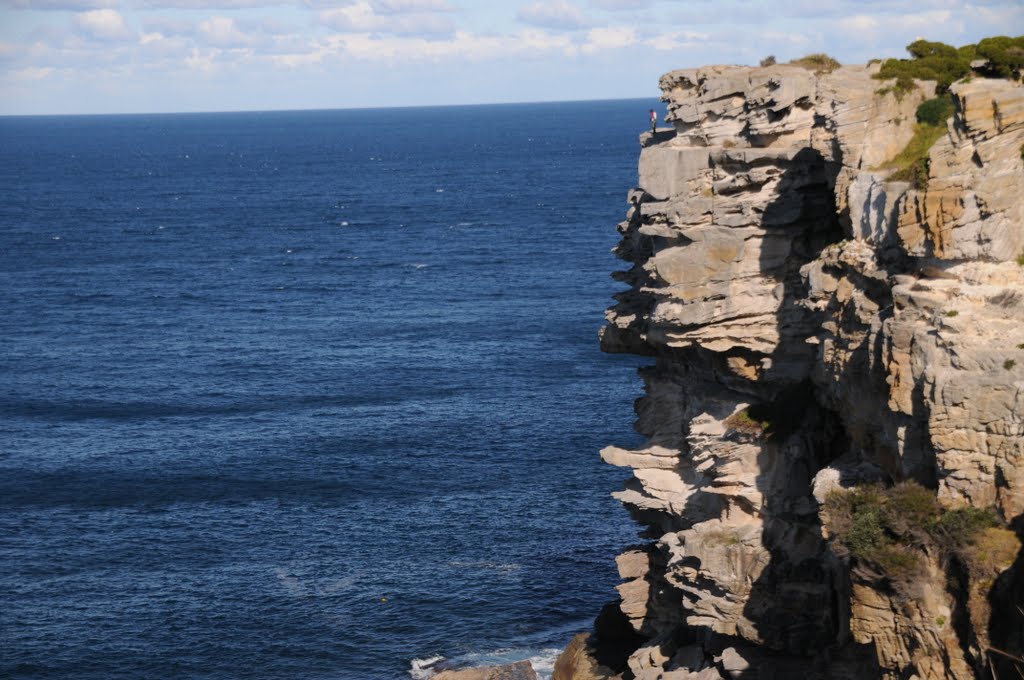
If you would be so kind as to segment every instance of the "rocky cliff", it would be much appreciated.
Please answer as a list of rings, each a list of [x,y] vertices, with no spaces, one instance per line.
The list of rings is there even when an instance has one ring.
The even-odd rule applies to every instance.
[[[616,496],[645,528],[649,542],[618,556],[621,601],[600,617],[594,633],[577,638],[560,660],[555,678],[955,678],[1016,677],[1024,632],[1024,559],[1020,552],[1024,487],[1024,89],[1019,82],[978,78],[951,87],[955,112],[928,153],[927,178],[915,183],[890,181],[890,162],[913,140],[917,106],[933,95],[934,82],[902,93],[873,78],[873,67],[844,67],[827,74],[784,65],[759,68],[717,66],[668,72],[660,83],[672,128],[642,135],[638,189],[633,191],[617,254],[632,266],[617,277],[629,286],[608,313],[602,348],[652,357],[642,374],[647,394],[637,401],[637,429],[649,439],[641,450],[607,447],[600,455],[610,464],[632,468],[633,476]]]

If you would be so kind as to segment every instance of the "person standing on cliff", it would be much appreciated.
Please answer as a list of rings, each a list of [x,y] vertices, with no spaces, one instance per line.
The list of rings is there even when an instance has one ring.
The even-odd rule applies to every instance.
[[[658,119],[658,115],[654,109],[651,109],[650,112],[651,132],[655,134]]]

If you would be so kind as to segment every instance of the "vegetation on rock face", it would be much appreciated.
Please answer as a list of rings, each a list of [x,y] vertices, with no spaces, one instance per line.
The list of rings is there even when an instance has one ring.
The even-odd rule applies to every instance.
[[[837,554],[850,556],[860,564],[883,576],[896,592],[905,594],[923,572],[925,554],[938,556],[942,561],[957,560],[975,577],[985,580],[993,579],[1011,564],[1021,544],[1013,532],[1001,526],[994,510],[969,507],[945,509],[938,504],[935,493],[914,482],[903,482],[894,486],[868,485],[833,492],[824,500],[823,513]]]
[[[905,75],[902,75],[897,77],[893,85],[880,88],[876,90],[876,94],[883,95],[887,94],[891,92],[895,94],[896,98],[901,101],[903,96],[907,93],[917,88],[917,86],[913,78]]]
[[[768,55],[768,56],[760,60],[759,65],[762,67],[766,67],[775,65],[777,63],[775,55]]]
[[[704,541],[706,545],[712,546],[716,545],[727,546],[732,546],[739,545],[742,541],[738,532],[734,529],[720,529],[707,532],[704,536]]]
[[[942,96],[927,100],[918,106],[916,113],[916,118],[919,123],[935,126],[944,126],[946,120],[953,116],[955,109],[953,101],[950,96]]]
[[[822,73],[829,73],[839,68],[841,63],[829,55],[822,53],[813,53],[800,58],[790,61],[789,64],[799,66],[812,71],[817,74]]]
[[[908,181],[918,188],[926,188],[928,179],[928,154],[933,144],[946,133],[946,120],[953,115],[955,107],[951,98],[945,95],[927,100],[918,106],[916,113],[917,122],[914,135],[905,149],[888,163],[894,169],[888,179],[892,181]]]
[[[748,409],[744,409],[730,416],[724,420],[724,424],[729,428],[741,432],[758,437],[765,435],[769,430],[771,426],[770,421],[759,421],[752,417]]]

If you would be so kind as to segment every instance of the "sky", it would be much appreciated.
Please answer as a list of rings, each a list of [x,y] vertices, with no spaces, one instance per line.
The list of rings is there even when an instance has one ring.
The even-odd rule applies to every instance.
[[[863,63],[874,57],[906,56],[904,47],[919,36],[961,46],[991,35],[1024,35],[1024,0],[580,0],[0,0],[0,115],[259,110],[345,108],[658,97],[658,77],[669,70],[713,63],[754,64],[769,54],[781,61],[825,51],[845,63]]]

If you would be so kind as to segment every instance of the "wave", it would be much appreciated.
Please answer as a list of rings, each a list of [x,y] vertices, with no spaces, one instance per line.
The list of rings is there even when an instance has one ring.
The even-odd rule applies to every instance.
[[[442,656],[434,656],[423,659],[412,659],[409,674],[413,680],[426,680],[436,674],[435,667],[446,659]]]
[[[413,680],[428,680],[444,670],[459,669],[483,666],[504,665],[524,661],[529,661],[541,680],[551,680],[555,663],[563,649],[556,647],[545,647],[541,648],[505,648],[487,652],[474,652],[454,657],[450,659],[440,655],[411,660],[409,675]]]

